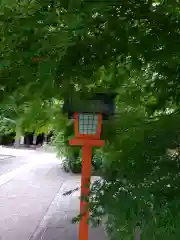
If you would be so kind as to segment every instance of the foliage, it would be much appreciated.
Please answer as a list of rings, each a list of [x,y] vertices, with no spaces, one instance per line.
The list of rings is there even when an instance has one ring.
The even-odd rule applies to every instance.
[[[33,128],[51,125],[57,133],[56,142],[60,149],[65,142],[63,150],[68,156],[72,156],[76,150],[67,148],[68,139],[72,133],[72,124],[66,121],[61,115],[58,119],[58,103],[49,111],[51,104],[52,98],[58,101],[74,92],[86,96],[89,92],[104,91],[117,91],[117,115],[115,119],[104,124],[103,136],[106,141],[106,146],[103,150],[103,182],[95,185],[95,195],[92,200],[92,208],[95,216],[108,215],[109,231],[113,239],[130,239],[137,222],[141,225],[144,239],[176,239],[179,229],[179,204],[177,200],[179,196],[179,156],[171,156],[167,154],[168,149],[175,149],[179,147],[179,93],[180,86],[179,82],[180,66],[179,41],[180,37],[179,6],[179,1],[128,0],[124,1],[71,1],[66,0],[58,1],[42,0],[38,1],[12,0],[2,2],[0,6],[0,49],[1,53],[0,66],[0,100],[4,107],[5,112],[3,116],[14,120],[25,128]],[[54,119],[50,119],[52,115],[57,117]]]
[[[94,88],[97,84],[92,83],[98,71],[104,66],[112,69],[113,74],[109,75],[107,81],[107,86],[113,88],[123,83],[116,73],[118,68],[116,68],[119,61],[128,62],[131,68],[142,71],[147,80],[146,85],[156,100],[156,105],[162,107],[164,102],[173,100],[178,103],[179,55],[179,10],[177,1],[144,1],[146,0],[132,1],[69,1],[65,0],[61,1],[26,1],[22,0],[18,1],[3,2],[0,9],[1,33],[1,42],[0,47],[2,59],[0,76],[1,80],[1,92],[0,96],[5,99],[7,95],[15,90],[26,92],[26,99],[34,97],[38,94],[41,98],[49,99],[52,97],[62,96],[67,93],[74,91],[75,87],[86,92],[90,88]]]
[[[53,98],[51,101],[42,101],[40,98],[32,99],[31,102],[23,102],[22,98],[24,97],[22,96],[19,97],[17,94],[13,94],[6,102],[6,104],[1,104],[0,113],[2,119],[1,124],[1,125],[3,129],[6,125],[8,120],[9,129],[16,130],[16,126],[18,125],[22,134],[29,131],[32,132],[36,132],[36,134],[38,134],[43,133],[41,132],[47,133],[52,129],[52,125],[55,120],[56,116],[59,115],[60,109],[61,102]]]
[[[0,135],[4,134],[8,134],[14,132],[15,130],[15,122],[10,119],[6,118],[1,118],[0,121]]]
[[[179,218],[178,214],[180,205],[178,200],[179,196],[179,153],[175,150],[179,148],[180,129],[178,123],[180,119],[180,115],[179,111],[169,114],[162,114],[158,116],[150,117],[141,109],[137,107],[129,109],[126,104],[126,109],[120,108],[120,116],[113,120],[113,125],[111,128],[111,134],[107,133],[108,141],[104,150],[104,158],[103,179],[95,184],[91,200],[91,207],[95,218],[106,215],[108,216],[107,227],[112,239],[134,239],[134,231],[138,223],[141,227],[143,239],[178,239],[179,229]]]

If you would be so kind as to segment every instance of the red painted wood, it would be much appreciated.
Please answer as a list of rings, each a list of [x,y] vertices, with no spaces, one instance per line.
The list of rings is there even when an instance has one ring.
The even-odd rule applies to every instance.
[[[92,156],[92,147],[87,145],[84,145],[82,148],[82,167],[81,186],[81,198],[85,198],[84,197],[88,198],[90,191],[91,166]],[[89,215],[89,211],[87,208],[88,206],[86,201],[85,200],[87,199],[81,199],[80,202],[80,212],[83,217],[81,219],[79,227],[79,240],[88,240],[88,235],[89,230],[88,221]]]
[[[83,134],[79,134],[79,132],[78,113],[74,113],[74,126],[75,138],[71,139],[69,142],[70,145],[82,146],[82,165],[81,186],[81,198],[85,198],[84,197],[88,198],[90,191],[91,172],[92,152],[92,148],[93,146],[97,147],[101,147],[104,146],[104,140],[101,140],[100,137],[102,125],[102,114],[98,114],[98,125],[97,134],[93,135]],[[80,202],[80,213],[81,213],[83,217],[81,219],[79,227],[79,240],[88,240],[89,230],[88,221],[89,215],[89,211],[87,208],[88,204],[85,200],[87,199],[81,199]]]
[[[70,145],[78,146],[82,146],[85,145],[93,147],[94,146],[100,147],[104,146],[104,142],[106,141],[99,139],[89,139],[77,138],[73,138],[75,139],[71,139],[69,142]]]

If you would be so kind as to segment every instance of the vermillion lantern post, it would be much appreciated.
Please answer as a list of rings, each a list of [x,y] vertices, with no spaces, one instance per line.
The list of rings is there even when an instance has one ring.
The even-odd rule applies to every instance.
[[[80,210],[81,218],[79,228],[79,240],[88,240],[88,234],[89,227],[88,222],[89,214],[88,205],[88,201],[90,190],[91,176],[92,154],[92,147],[102,147],[105,141],[100,139],[102,127],[102,120],[107,118],[114,113],[114,105],[113,101],[116,94],[107,95],[105,94],[97,94],[92,98],[88,100],[88,104],[86,104],[82,101],[76,102],[72,100],[72,97],[70,102],[65,102],[64,107],[64,112],[68,112],[70,118],[74,118],[74,129],[75,137],[69,141],[69,145],[82,146],[82,162],[81,189]],[[72,116],[73,110],[74,112],[74,116]]]
[[[75,138],[69,141],[70,145],[78,145],[82,146],[82,165],[81,188],[81,192],[80,209],[80,213],[82,217],[80,221],[79,234],[79,240],[88,240],[88,222],[89,214],[88,205],[87,207],[88,201],[87,201],[89,194],[90,190],[91,174],[92,152],[92,147],[95,146],[102,146],[104,145],[104,141],[100,139],[101,130],[102,124],[102,114],[97,114],[79,113],[75,113],[74,116],[74,124]]]

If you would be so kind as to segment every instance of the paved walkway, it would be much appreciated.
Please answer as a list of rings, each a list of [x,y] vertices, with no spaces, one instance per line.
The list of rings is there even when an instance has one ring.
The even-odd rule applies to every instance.
[[[72,218],[78,214],[79,210],[79,190],[68,196],[62,196],[65,192],[76,188],[80,186],[80,176],[75,175],[63,172],[61,166],[61,161],[55,158],[53,154],[31,151],[0,149],[0,153],[6,155],[16,156],[13,164],[12,159],[0,161],[0,168],[2,168],[4,172],[0,173],[0,240],[78,240],[78,226],[71,223]],[[91,229],[90,232],[89,240],[105,240],[107,239],[102,228]],[[6,168],[6,161],[9,166]],[[13,170],[10,166],[13,166]]]
[[[68,240],[78,240],[78,225],[72,223],[72,218],[78,215],[79,209],[79,191],[75,192],[68,196],[63,196],[63,193],[80,186],[80,179],[76,177],[70,180],[65,181],[57,194],[54,199],[48,210],[30,240],[61,240],[59,239]],[[107,238],[102,227],[98,228],[90,228],[89,236],[89,240],[106,240]]]

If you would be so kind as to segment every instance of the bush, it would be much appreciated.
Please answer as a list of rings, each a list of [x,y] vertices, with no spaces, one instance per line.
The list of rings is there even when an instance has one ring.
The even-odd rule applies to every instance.
[[[69,157],[65,157],[63,161],[63,167],[66,172],[69,172],[70,171],[74,173],[81,173],[81,169],[82,165],[81,155],[77,155],[75,156],[76,155]],[[92,171],[98,171],[100,168],[102,164],[102,159],[98,156],[95,154],[92,161]]]
[[[3,145],[12,145],[14,143],[15,133],[11,133],[7,134],[6,135],[4,134],[0,135],[0,144]]]
[[[97,149],[93,155],[92,164],[93,169],[96,173],[97,170],[97,172],[101,169],[103,162],[103,156],[101,150]]]
[[[74,173],[81,173],[81,168],[82,166],[80,157],[76,158],[71,158],[69,162],[69,166],[70,170]]]
[[[66,157],[65,159],[64,157],[63,164],[63,168],[65,172],[70,172],[70,171],[74,173],[81,173],[81,159],[79,158],[75,159],[77,158],[70,157]]]
[[[81,147],[71,146],[69,146],[69,139],[73,136],[71,136],[73,133],[73,128],[72,124],[68,125],[67,125],[64,131],[58,131],[58,129],[54,132],[51,144],[55,146],[57,153],[57,155],[61,158],[63,158],[63,169],[67,172],[72,171],[70,172],[77,173],[81,173],[81,167],[82,163],[81,156]],[[96,171],[100,169],[102,162],[102,157],[99,151],[95,151],[93,155],[92,166],[94,171],[95,170]]]

